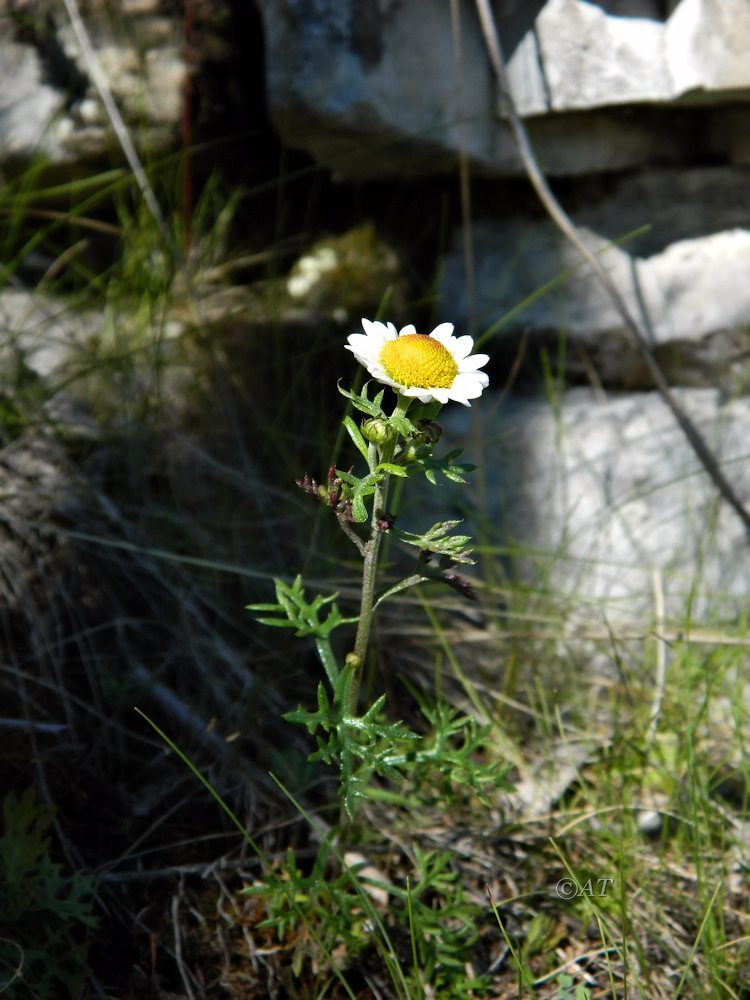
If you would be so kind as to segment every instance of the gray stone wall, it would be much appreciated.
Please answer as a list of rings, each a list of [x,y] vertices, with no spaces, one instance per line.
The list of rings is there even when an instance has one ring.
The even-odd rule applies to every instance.
[[[750,65],[747,58],[750,8],[744,0],[710,0],[590,2],[583,0],[529,0],[495,5],[515,99],[546,170],[555,177],[625,169],[655,162],[678,163],[701,152],[742,165],[750,160]],[[472,1],[459,4],[460,24],[451,24],[451,5],[441,0],[359,0],[349,3],[260,0],[266,30],[269,101],[279,130],[290,145],[304,148],[344,176],[392,177],[454,169],[458,151],[466,151],[476,172],[491,176],[519,175],[523,169],[500,107],[497,88]]]
[[[615,310],[596,278],[554,227],[509,199],[507,180],[524,172],[501,103],[473,2],[459,4],[460,23],[451,23],[450,4],[434,0],[340,4],[261,0],[267,36],[269,103],[286,141],[301,147],[345,177],[389,178],[456,170],[459,155],[465,154],[475,177],[494,179],[497,206],[473,221],[474,275],[467,281],[463,229],[457,231],[442,268],[439,316],[475,333],[497,329],[482,349],[506,351],[523,339],[531,351],[550,350],[574,388],[553,399],[487,396],[476,405],[488,468],[487,518],[510,546],[534,555],[514,560],[515,569],[543,579],[573,601],[581,616],[647,619],[653,608],[653,573],[662,581],[668,613],[677,620],[708,613],[732,620],[746,610],[749,572],[747,539],[738,517],[724,507],[653,385]],[[750,329],[750,5],[744,0],[591,0],[510,1],[494,5],[515,100],[546,175],[570,180],[575,220],[643,325],[665,373],[743,500],[750,504],[750,411],[748,404]],[[463,414],[445,416],[459,439]]]

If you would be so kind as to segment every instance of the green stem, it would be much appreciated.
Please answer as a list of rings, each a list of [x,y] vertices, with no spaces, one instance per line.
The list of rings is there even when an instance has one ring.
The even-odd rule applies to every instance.
[[[384,533],[378,524],[386,508],[390,475],[386,474],[383,480],[378,483],[375,490],[369,540],[365,545],[362,582],[362,591],[358,626],[353,654],[354,665],[347,709],[350,716],[356,715],[362,671],[365,663],[370,638],[375,600],[375,590],[379,552]],[[379,463],[392,462],[399,436],[395,436],[392,440],[385,443],[381,448],[371,443],[369,449],[369,464],[371,473],[375,471]],[[412,401],[410,398],[398,395],[393,415],[404,416]]]

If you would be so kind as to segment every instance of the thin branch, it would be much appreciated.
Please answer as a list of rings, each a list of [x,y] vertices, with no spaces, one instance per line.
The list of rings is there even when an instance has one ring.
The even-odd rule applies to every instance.
[[[76,0],[63,0],[72,27],[79,45],[89,75],[99,95],[116,136],[146,203],[157,224],[162,236],[167,244],[171,243],[170,233],[162,212],[130,136],[126,125],[109,88],[107,80],[102,70],[77,6]]]
[[[588,263],[597,276],[619,314],[655,385],[683,432],[698,459],[722,496],[736,512],[750,533],[750,514],[721,470],[712,452],[695,425],[674,395],[640,325],[628,308],[622,295],[597,257],[582,240],[574,224],[555,197],[542,173],[532,148],[524,125],[515,107],[497,30],[488,0],[475,0],[476,7],[489,57],[500,87],[504,110],[511,125],[518,150],[528,177],[548,214],[564,235]]]
[[[366,544],[354,530],[346,519],[346,515],[342,513],[336,512],[336,514],[339,525],[347,537],[357,548],[361,556],[364,558],[366,554]]]
[[[180,892],[173,895],[171,909],[174,940],[174,957],[186,994],[187,1000],[195,1000],[195,994],[192,989],[190,979],[190,974],[184,963],[182,953],[182,938],[180,926],[179,908],[180,906],[180,897],[183,888],[181,880],[180,887]]]
[[[0,718],[0,729],[20,729],[28,731],[34,731],[47,733],[58,734],[70,728],[64,724],[39,722],[28,720],[8,718]]]

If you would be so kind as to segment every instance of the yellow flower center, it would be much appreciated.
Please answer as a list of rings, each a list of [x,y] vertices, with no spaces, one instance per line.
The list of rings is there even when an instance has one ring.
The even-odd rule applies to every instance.
[[[427,335],[408,334],[386,342],[380,353],[380,362],[390,378],[395,382],[406,387],[431,388],[450,388],[459,370],[455,361],[448,349],[439,341]]]

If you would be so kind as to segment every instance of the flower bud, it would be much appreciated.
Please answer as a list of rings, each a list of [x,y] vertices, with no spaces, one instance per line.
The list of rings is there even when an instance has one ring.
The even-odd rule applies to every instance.
[[[392,440],[395,433],[394,429],[390,426],[387,420],[377,417],[365,420],[361,426],[361,431],[365,439],[370,442],[381,446]]]

